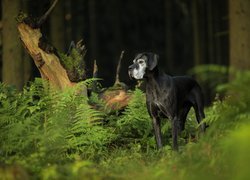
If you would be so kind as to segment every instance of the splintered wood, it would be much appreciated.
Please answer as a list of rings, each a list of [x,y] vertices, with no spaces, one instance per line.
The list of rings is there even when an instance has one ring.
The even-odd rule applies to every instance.
[[[34,60],[35,64],[39,70],[42,78],[48,80],[51,86],[52,86],[58,89],[63,89],[70,86],[75,85],[69,79],[66,71],[60,63],[58,56],[53,53],[49,53],[44,51],[44,50],[39,47],[39,41],[42,36],[42,34],[39,28],[38,29],[34,29],[32,28],[28,25],[24,23],[19,23],[18,26],[18,30],[20,34],[20,37],[24,45],[28,52]]]

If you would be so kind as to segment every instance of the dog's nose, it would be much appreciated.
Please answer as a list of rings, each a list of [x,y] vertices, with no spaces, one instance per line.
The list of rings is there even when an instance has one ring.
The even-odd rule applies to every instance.
[[[133,69],[133,65],[130,65],[128,68],[128,70],[132,70]]]

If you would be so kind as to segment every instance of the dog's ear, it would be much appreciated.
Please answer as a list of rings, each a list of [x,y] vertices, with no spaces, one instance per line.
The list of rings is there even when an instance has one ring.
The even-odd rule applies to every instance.
[[[143,53],[138,53],[135,55],[135,59],[138,59],[142,57],[143,55]]]
[[[151,52],[148,56],[148,69],[151,71],[156,67],[158,63],[159,55],[152,53]]]

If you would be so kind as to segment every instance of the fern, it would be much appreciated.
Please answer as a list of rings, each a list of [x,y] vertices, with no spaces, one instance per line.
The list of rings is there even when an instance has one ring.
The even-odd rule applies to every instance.
[[[4,114],[1,116],[0,120],[2,132],[0,135],[1,137],[3,150],[6,154],[10,153],[25,152],[29,153],[29,144],[32,140],[23,138],[33,130],[33,126],[40,125],[40,119],[42,114],[39,113],[39,109],[41,109],[44,107],[40,104],[38,104],[39,100],[36,99],[39,91],[40,86],[39,82],[35,82],[37,85],[33,85],[29,88],[24,89],[23,93],[13,92],[15,93],[7,96],[15,97],[16,99],[12,101],[2,99],[2,103],[4,104],[1,108],[0,112]]]
[[[89,155],[94,155],[96,150],[100,150],[104,148],[106,143],[110,142],[110,139],[112,139],[112,135],[111,131],[107,128],[104,128],[102,124],[99,123],[102,122],[104,115],[102,112],[93,109],[87,104],[82,103],[76,110],[76,113],[73,120],[71,127],[69,129],[70,134],[69,132],[68,140],[70,144],[77,148],[77,151],[81,153],[86,153],[82,155],[84,156]]]
[[[219,84],[223,84],[223,83],[227,82],[228,78],[228,71],[229,71],[227,67],[218,65],[211,64],[209,65],[200,65],[195,67],[188,72],[191,74],[196,74],[200,81],[206,84],[208,84],[211,89],[215,89]]]
[[[71,158],[74,153],[82,154],[83,157],[87,158],[91,154],[93,159],[96,151],[101,151],[102,154],[105,150],[105,145],[109,143],[113,137],[112,130],[103,127],[103,125],[96,122],[102,122],[105,114],[92,108],[88,103],[87,98],[79,94],[79,90],[82,86],[82,84],[74,88],[68,89],[62,92],[58,92],[44,88],[44,82],[38,79],[33,83],[31,83],[30,87],[26,87],[21,93],[18,93],[12,89],[1,84],[0,88],[4,90],[0,94],[1,100],[0,113],[1,111],[0,124],[1,130],[0,135],[1,141],[0,141],[2,160],[6,161],[12,157],[14,157],[18,154],[24,157],[26,157],[36,152],[41,155],[46,155],[46,160],[51,162],[63,160],[66,157]],[[88,80],[88,82],[93,81],[94,80]]]
[[[249,147],[250,97],[248,90],[250,82],[250,74],[248,70],[234,73],[235,79],[217,88],[218,92],[223,92],[227,96],[222,100],[216,100],[211,107],[206,108],[206,123],[210,125],[205,134],[195,143],[190,142],[181,148],[180,153],[173,153],[167,145],[160,151],[155,151],[154,147],[155,143],[151,125],[151,120],[147,112],[144,93],[137,89],[132,92],[132,98],[126,109],[122,112],[109,113],[103,110],[104,104],[95,93],[89,98],[82,96],[80,92],[82,85],[86,86],[87,82],[61,92],[51,90],[39,79],[32,83],[21,92],[18,92],[13,88],[0,83],[0,148],[0,162],[5,165],[0,166],[0,177],[13,177],[18,172],[23,171],[34,179],[75,179],[79,178],[108,179],[160,179],[197,179],[204,178],[213,179],[243,179],[249,177]],[[192,112],[187,121],[187,133],[193,133],[197,126]],[[170,138],[170,123],[165,123],[163,127],[164,136]]]
[[[132,98],[122,115],[117,121],[117,131],[119,131],[119,135],[123,142],[124,141],[128,141],[125,143],[132,143],[137,141],[146,142],[146,140],[151,134],[152,128],[151,124],[151,120],[147,111],[145,95],[141,90],[137,89],[133,92]]]

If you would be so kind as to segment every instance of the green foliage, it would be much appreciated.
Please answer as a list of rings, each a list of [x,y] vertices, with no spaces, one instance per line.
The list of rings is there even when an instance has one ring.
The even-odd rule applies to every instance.
[[[61,62],[66,69],[70,79],[72,80],[70,81],[77,81],[77,82],[84,79],[85,73],[85,64],[84,60],[86,52],[85,48],[81,54],[76,48],[72,48],[72,49],[69,55],[63,54],[64,53],[59,53],[60,58]]]
[[[69,160],[74,159],[76,154],[83,158],[89,159],[94,158],[100,153],[104,153],[106,145],[113,137],[112,131],[94,122],[103,119],[103,113],[94,109],[88,105],[86,97],[78,95],[79,87],[72,89],[65,90],[64,92],[56,92],[44,89],[41,81],[37,79],[31,86],[24,89],[22,93],[18,93],[12,89],[1,84],[1,106],[0,110],[1,114],[0,121],[1,133],[0,131],[1,161],[9,164],[18,161],[28,167],[30,163],[40,165],[31,171],[39,171],[43,163],[48,163],[63,162],[68,159]]]
[[[250,145],[249,141],[250,135],[250,95],[248,91],[250,80],[250,72],[236,72],[232,75],[234,79],[228,83],[220,84],[217,89],[218,93],[223,92],[226,97],[222,100],[215,100],[211,106],[207,108],[205,121],[209,126],[206,133],[197,139],[197,125],[192,111],[189,115],[185,131],[182,135],[180,153],[172,152],[170,146],[171,130],[170,124],[163,120],[163,129],[166,145],[162,150],[156,150],[150,118],[147,113],[144,93],[137,89],[132,92],[132,100],[123,112],[113,112],[105,111],[105,105],[94,92],[88,99],[79,94],[81,86],[61,92],[55,92],[51,90],[39,79],[19,93],[11,87],[1,84],[0,89],[0,159],[1,163],[0,170],[0,177],[15,178],[14,172],[18,172],[23,179],[29,177],[43,179],[240,179],[248,179],[249,175],[250,155],[249,157]],[[90,84],[94,80],[89,80],[84,84]]]
[[[21,23],[29,16],[23,12],[19,12],[19,13],[16,18],[16,21],[19,23]]]
[[[81,56],[75,48],[73,48],[70,55],[68,56],[64,54],[60,54],[61,58],[62,56],[62,61],[65,66],[68,70],[73,71],[74,69],[75,68],[79,70],[80,70],[80,66],[82,62],[80,61],[82,61],[82,57]]]
[[[148,138],[153,135],[151,133],[152,131],[151,120],[147,111],[146,106],[146,100],[145,95],[141,90],[137,89],[133,92],[132,100],[129,103],[122,115],[117,121],[117,130],[119,133],[120,138],[122,142],[126,144],[133,143],[148,143]]]
[[[211,64],[209,65],[200,65],[195,67],[189,71],[189,74],[196,74],[198,79],[204,84],[208,85],[211,89],[215,89],[218,85],[223,84],[226,82],[227,82],[228,76],[228,67],[216,65]]]

